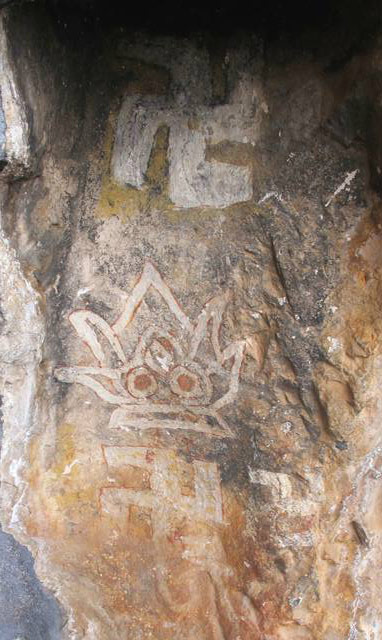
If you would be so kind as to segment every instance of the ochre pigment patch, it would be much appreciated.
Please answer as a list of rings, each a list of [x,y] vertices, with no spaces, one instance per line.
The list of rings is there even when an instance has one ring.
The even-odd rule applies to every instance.
[[[131,216],[144,212],[161,210],[171,208],[171,203],[168,198],[168,129],[164,127],[159,128],[155,136],[153,148],[151,153],[147,171],[145,184],[141,190],[128,185],[122,186],[113,180],[110,173],[110,163],[114,141],[116,122],[116,116],[111,113],[105,135],[103,171],[100,193],[95,213],[99,218],[106,218],[116,215],[124,222]]]

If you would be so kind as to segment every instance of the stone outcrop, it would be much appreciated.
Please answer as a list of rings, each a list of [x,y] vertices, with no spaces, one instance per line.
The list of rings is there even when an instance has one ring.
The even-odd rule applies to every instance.
[[[381,585],[381,500],[382,446],[380,433],[382,224],[380,197],[381,51],[378,41],[340,61],[328,53],[288,53],[252,34],[215,41],[203,36],[177,37],[108,29],[72,40],[63,26],[38,6],[25,5],[1,10],[1,107],[0,114],[1,214],[0,246],[1,322],[0,342],[2,415],[0,518],[3,529],[32,552],[41,592],[49,589],[47,622],[25,638],[198,640],[378,640],[382,634]]]

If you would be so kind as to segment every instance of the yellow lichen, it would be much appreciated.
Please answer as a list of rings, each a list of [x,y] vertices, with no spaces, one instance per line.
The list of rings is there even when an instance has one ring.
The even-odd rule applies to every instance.
[[[149,161],[144,184],[140,189],[127,185],[118,184],[111,176],[110,165],[115,134],[116,118],[114,113],[110,118],[105,136],[105,147],[102,171],[103,173],[100,194],[95,213],[97,217],[105,219],[116,215],[123,221],[138,213],[146,211],[160,210],[172,208],[172,204],[168,195],[168,141],[169,131],[167,126],[160,127],[156,133]]]

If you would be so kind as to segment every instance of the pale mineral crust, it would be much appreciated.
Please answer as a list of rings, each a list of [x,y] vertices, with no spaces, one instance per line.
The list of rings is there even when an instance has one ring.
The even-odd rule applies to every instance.
[[[17,608],[7,611],[5,592],[20,597],[0,566],[0,640],[382,640],[382,442],[381,438],[382,332],[382,214],[381,203],[382,47],[376,36],[356,47],[349,43],[294,47],[288,42],[268,41],[256,30],[227,37],[152,33],[110,24],[92,29],[33,3],[0,9],[0,121],[1,210],[0,263],[2,437],[0,471],[0,516],[5,554],[21,543],[30,598],[38,598],[38,616],[21,625]]]

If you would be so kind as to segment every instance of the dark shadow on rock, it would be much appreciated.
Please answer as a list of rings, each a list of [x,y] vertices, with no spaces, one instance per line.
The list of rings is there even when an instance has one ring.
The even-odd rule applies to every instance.
[[[7,534],[0,527],[0,640],[58,640],[62,637],[60,630],[63,624],[62,614],[56,600],[43,587],[35,574],[33,557],[26,547],[19,544],[11,535]]]

